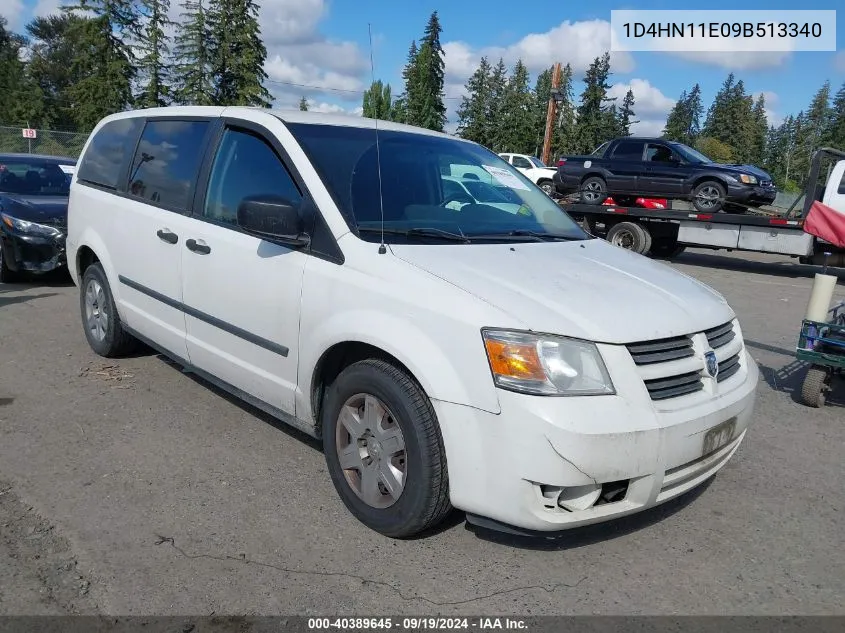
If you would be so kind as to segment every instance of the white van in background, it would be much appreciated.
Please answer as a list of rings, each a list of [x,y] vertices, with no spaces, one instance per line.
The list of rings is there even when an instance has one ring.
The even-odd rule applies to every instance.
[[[657,505],[700,484],[724,466],[744,439],[754,406],[758,374],[733,311],[716,291],[664,265],[592,238],[520,171],[478,144],[410,126],[360,118],[240,107],[170,107],[113,114],[97,124],[82,153],[71,187],[67,249],[70,271],[79,288],[81,322],[92,350],[106,357],[120,356],[141,340],[209,381],[322,440],[329,473],[346,508],[368,527],[393,537],[407,537],[435,526],[454,506],[473,522],[509,530],[549,532],[602,521]],[[484,173],[505,199],[519,202],[517,214],[476,199],[450,206],[449,176]]]

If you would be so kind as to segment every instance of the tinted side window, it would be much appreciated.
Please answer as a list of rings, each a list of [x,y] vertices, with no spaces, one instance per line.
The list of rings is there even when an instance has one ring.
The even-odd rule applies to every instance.
[[[250,133],[229,129],[225,132],[213,164],[203,214],[206,218],[233,225],[237,224],[237,210],[240,203],[245,197],[265,194],[282,197],[294,204],[301,202],[302,196],[287,169],[270,146],[264,140]]]
[[[653,144],[649,143],[647,147],[646,154],[646,161],[653,162],[668,162],[672,159],[673,153],[669,147],[661,144]]]
[[[843,173],[843,176],[838,188],[838,194],[845,194],[845,173]]]
[[[116,189],[121,175],[121,171],[134,148],[139,130],[143,123],[143,119],[135,118],[126,118],[112,121],[104,125],[93,138],[81,159],[78,169],[78,180]]]
[[[522,157],[514,156],[512,163],[514,167],[521,168],[525,168],[530,169],[532,166],[530,162],[526,158]]]
[[[613,152],[613,158],[617,159],[634,160],[642,160],[643,147],[644,143],[635,141],[620,141]]]
[[[187,209],[193,185],[197,175],[202,156],[203,142],[210,123],[206,121],[196,121],[150,120],[145,127],[132,164],[129,180],[129,193],[164,207],[181,212]]]

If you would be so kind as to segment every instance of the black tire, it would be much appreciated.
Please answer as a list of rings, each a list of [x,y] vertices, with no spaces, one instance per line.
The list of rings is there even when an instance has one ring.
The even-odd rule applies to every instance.
[[[720,182],[713,180],[705,180],[697,185],[692,192],[692,203],[696,210],[702,213],[716,213],[720,211],[725,203],[726,189]],[[708,196],[705,202],[705,196]],[[709,197],[711,194],[714,198]]]
[[[608,229],[606,236],[606,240],[616,246],[630,250],[639,254],[644,254],[648,252],[652,242],[650,234],[644,227],[637,223],[633,222],[621,222]]]
[[[814,365],[809,368],[802,385],[801,396],[803,403],[809,406],[819,408],[824,406],[826,398],[826,394],[830,387],[831,372],[826,368],[816,365]]]
[[[0,245],[0,283],[15,283],[20,280],[20,274],[16,271],[11,270],[6,263],[2,245]]]
[[[93,263],[84,272],[80,289],[80,309],[83,328],[87,341],[94,352],[101,356],[108,358],[114,358],[126,355],[136,349],[138,341],[123,328],[105,272],[99,263]],[[97,337],[88,325],[88,319],[86,303],[86,294],[92,284],[98,284],[102,291],[101,300],[97,301],[96,309],[107,316],[102,339]]]
[[[328,469],[334,485],[347,509],[360,521],[370,529],[392,538],[407,538],[432,528],[441,522],[452,510],[449,498],[449,485],[445,449],[435,412],[426,394],[407,374],[388,362],[377,359],[367,359],[353,364],[342,371],[327,390],[321,415],[323,447]],[[341,466],[338,450],[338,423],[343,405],[359,394],[373,396],[382,402],[390,412],[404,439],[403,465],[406,469],[401,493],[389,506],[379,508],[367,503],[356,493]]]
[[[602,204],[607,199],[607,185],[603,178],[597,176],[593,176],[586,179],[581,183],[580,190],[580,202],[585,204],[596,205]]]
[[[550,197],[552,197],[554,193],[554,185],[551,179],[542,179],[536,184]]]

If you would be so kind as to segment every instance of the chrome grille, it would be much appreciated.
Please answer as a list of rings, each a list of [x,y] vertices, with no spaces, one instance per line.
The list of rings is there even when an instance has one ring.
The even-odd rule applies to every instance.
[[[687,336],[682,336],[637,343],[627,345],[628,350],[637,365],[644,365],[681,359],[694,355],[691,338]]]

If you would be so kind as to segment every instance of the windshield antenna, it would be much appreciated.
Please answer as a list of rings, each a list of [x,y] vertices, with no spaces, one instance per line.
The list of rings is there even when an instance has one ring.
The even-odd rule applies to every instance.
[[[377,163],[379,194],[380,213],[381,223],[381,239],[378,254],[386,254],[386,247],[384,241],[384,210],[382,190],[382,178],[380,158],[380,151],[378,125],[379,106],[376,102],[374,115],[375,121],[376,151],[377,149]],[[371,70],[372,84],[375,85],[372,36],[371,24],[368,22],[368,29],[370,53]]]

